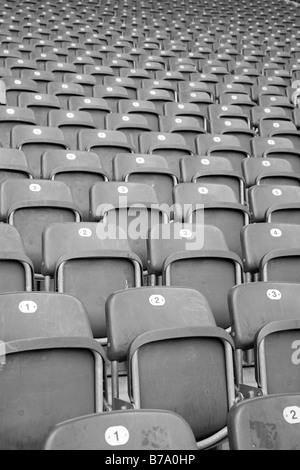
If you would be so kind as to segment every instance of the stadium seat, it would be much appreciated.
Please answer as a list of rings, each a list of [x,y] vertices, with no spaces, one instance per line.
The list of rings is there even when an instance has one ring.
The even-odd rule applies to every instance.
[[[298,421],[299,423],[300,394],[285,393],[258,397],[242,401],[232,407],[229,412],[227,423],[228,429],[229,447],[231,451],[238,450],[278,450],[299,450],[300,439]],[[276,430],[275,434],[272,430]]]
[[[78,150],[78,133],[83,129],[95,129],[95,125],[91,115],[85,111],[74,111],[60,110],[54,109],[49,111],[48,119],[49,127],[55,127],[59,128],[62,132],[67,145],[68,149],[74,150]]]
[[[113,293],[108,298],[106,304],[106,315],[108,342],[107,355],[112,364],[112,386],[113,408],[118,407],[118,402],[113,399],[119,398],[119,365],[127,361],[130,343],[141,334],[154,330],[177,327],[184,327],[216,326],[215,319],[206,298],[198,292],[192,289],[179,287],[160,287],[144,287],[136,289],[129,289]]]
[[[251,148],[253,157],[279,158],[284,159],[290,162],[296,173],[299,173],[299,166],[300,162],[299,158],[300,154],[298,148],[295,147],[292,141],[287,138],[279,137],[266,138],[262,137],[255,137],[251,142]]]
[[[197,451],[197,444],[193,433],[186,421],[173,412],[153,410],[125,410],[91,415],[63,422],[54,427],[47,439],[43,449],[48,451],[63,450],[100,450],[105,451],[144,450],[148,451],[167,450],[184,450]],[[144,435],[149,435],[149,440],[144,440]],[[117,435],[109,434],[117,429]]]
[[[279,393],[299,393],[299,381],[300,379],[298,371],[299,361],[299,337],[300,319],[289,319],[287,318],[283,320],[273,321],[264,326],[257,332],[255,340],[256,370],[257,381],[265,395],[271,395]]]
[[[1,431],[3,435],[0,446],[7,450],[41,450],[45,440],[53,426],[62,421],[92,413],[101,413],[104,409],[105,380],[104,353],[102,347],[93,339],[85,310],[79,300],[72,296],[53,293],[39,293],[19,292],[0,295],[1,313],[0,317],[1,329],[1,338],[5,345],[5,362],[1,369]],[[48,413],[43,412],[46,400]],[[48,381],[50,373],[52,380]]]
[[[90,203],[89,199],[90,189],[94,184],[100,181],[108,181],[108,176],[102,167],[100,159],[97,154],[91,152],[55,150],[44,152],[41,159],[41,164],[42,178],[64,182],[71,190],[74,202],[81,212],[83,222],[90,220]]]
[[[49,122],[48,121],[49,112],[53,109],[59,110],[61,107],[59,100],[56,96],[46,94],[42,93],[37,94],[35,93],[21,92],[19,96],[18,102],[20,107],[25,107],[30,109],[34,114],[36,122],[41,126],[48,126]]]
[[[152,225],[162,222],[168,223],[170,215],[170,210],[167,206],[162,208],[158,206],[158,200],[155,191],[151,186],[142,183],[112,182],[107,183],[98,183],[93,186],[90,191],[91,221],[102,221],[109,225],[120,227],[127,233],[128,240],[133,252],[137,254],[143,263],[144,269],[146,272],[148,259],[147,246],[148,233]]]
[[[113,159],[113,179],[120,182],[122,181],[136,183],[143,183],[152,187],[155,191],[159,204],[166,204],[171,207],[173,203],[173,196],[172,192],[173,188],[178,182],[177,178],[168,167],[167,161],[162,157],[158,155],[138,154],[117,154]]]
[[[299,186],[299,181],[290,162],[284,159],[278,158],[263,158],[257,157],[246,159],[242,162],[242,169],[247,189],[257,184],[286,185],[292,185]]]
[[[223,330],[215,327],[197,327],[187,328],[183,327],[147,332],[137,337],[131,344],[129,352],[129,372],[130,398],[137,409],[147,408],[173,410],[187,421],[191,427],[200,449],[212,447],[217,445],[227,436],[226,421],[228,412],[235,400],[233,368],[233,342],[229,334]],[[188,396],[187,400],[182,401],[182,396]],[[204,393],[207,389],[211,390],[211,394]],[[152,379],[155,372],[156,381]]]
[[[132,148],[135,149],[135,153],[138,153],[139,149],[139,137],[142,133],[147,132],[151,132],[151,128],[148,123],[147,119],[142,115],[130,113],[130,114],[111,113],[106,116],[105,125],[105,129],[116,131],[120,131],[125,134]]]
[[[13,148],[21,150],[26,156],[30,168],[35,178],[41,178],[41,156],[44,151],[52,149],[67,149],[68,145],[61,130],[57,128],[51,128],[46,126],[36,127],[38,126],[18,125],[13,127],[11,134],[11,142]]]
[[[134,149],[128,140],[125,134],[120,131],[103,130],[91,129],[84,129],[78,132],[78,142],[79,150],[86,151],[91,151],[100,157],[102,164],[110,179],[112,176],[112,161],[114,156],[119,153],[133,153]]]
[[[7,104],[9,106],[15,107],[18,106],[18,98],[20,93],[23,92],[38,93],[37,83],[32,80],[26,79],[19,79],[12,77],[3,77],[2,80],[5,85]]]
[[[106,101],[100,98],[87,98],[74,96],[69,99],[69,108],[71,112],[73,110],[89,112],[93,119],[96,128],[101,129],[105,129],[105,117],[111,112]]]
[[[249,201],[249,206],[251,217],[251,223],[261,222],[288,223],[299,224],[299,216],[300,188],[295,186],[265,185],[256,185],[249,189],[248,195]]]
[[[147,119],[148,124],[153,131],[159,131],[159,115],[156,109],[154,104],[150,101],[125,100],[120,100],[118,108],[118,112],[122,114],[133,114],[131,113],[142,115]]]
[[[61,222],[80,221],[81,215],[74,203],[71,191],[64,183],[52,181],[38,180],[33,181],[20,179],[16,180],[11,179],[4,182],[1,186],[1,220],[16,227],[21,236],[28,256],[34,265],[36,274],[41,273],[42,251],[42,241],[41,237],[43,229],[48,225],[55,222]]]
[[[117,232],[114,227],[110,227],[104,224],[98,223],[80,222],[82,223],[55,223],[45,228],[43,235],[43,256],[42,273],[45,277],[47,289],[50,289],[50,280],[54,278],[56,290],[76,296],[85,306],[92,329],[95,338],[105,340],[107,336],[105,314],[105,303],[108,296],[118,290],[141,286],[142,280],[142,264],[140,259],[132,252],[125,233],[120,228]]]
[[[69,99],[74,96],[80,96],[84,97],[85,95],[83,87],[77,83],[61,83],[56,81],[54,82],[49,82],[47,89],[47,93],[58,97],[60,104],[62,109],[69,109]]]

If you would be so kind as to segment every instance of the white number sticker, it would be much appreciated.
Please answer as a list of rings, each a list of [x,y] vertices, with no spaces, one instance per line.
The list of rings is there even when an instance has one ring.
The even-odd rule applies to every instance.
[[[30,191],[34,192],[38,192],[41,191],[41,186],[38,184],[31,184],[29,187]]]
[[[140,164],[144,164],[145,163],[145,159],[142,157],[137,157],[136,159],[136,163]]]
[[[272,189],[272,193],[273,195],[279,197],[277,196],[282,196],[282,191],[279,189],[274,189],[273,191]]]
[[[67,153],[69,154],[66,154],[66,158],[69,160],[75,160],[77,158],[75,154],[71,153]]]
[[[105,439],[108,445],[113,446],[111,447],[126,445],[129,440],[130,434],[129,436],[129,431],[123,426],[115,426],[107,429],[105,433]]]
[[[262,163],[262,165],[266,167],[270,167],[271,165],[272,164],[268,161],[264,160]]]
[[[204,187],[199,187],[198,190],[199,193],[202,194],[208,194],[208,189]]]
[[[119,188],[118,186],[118,192],[122,194],[127,194],[128,192],[128,188],[124,186],[120,186]]]
[[[282,231],[279,229],[272,229],[270,232],[272,237],[277,238],[283,237],[282,236]]]
[[[182,238],[191,238],[192,236],[192,232],[190,230],[184,229],[182,231],[181,229],[179,233]]]
[[[91,237],[92,235],[92,231],[90,229],[86,228],[82,228],[78,230],[80,231],[78,232],[81,237]]]
[[[154,306],[163,306],[165,303],[165,298],[161,295],[151,295],[149,299],[150,304]]]
[[[210,161],[207,159],[202,159],[201,162],[203,165],[210,165]]]
[[[281,292],[279,290],[273,289],[271,289],[267,291],[267,295],[269,299],[274,300],[281,300],[282,296]]]
[[[292,406],[290,407],[286,407],[283,412],[283,416],[286,421],[290,424],[299,424],[300,422],[300,407],[296,406]]]
[[[22,301],[21,303],[20,301],[19,308],[20,312],[25,313],[35,313],[37,310],[37,305],[35,302],[31,301]]]

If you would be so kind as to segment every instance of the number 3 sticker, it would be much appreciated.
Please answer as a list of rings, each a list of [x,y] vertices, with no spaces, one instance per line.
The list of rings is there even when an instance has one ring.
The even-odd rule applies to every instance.
[[[113,446],[111,447],[125,445],[129,440],[129,431],[123,426],[115,426],[107,429],[105,433],[105,439],[108,445]]]
[[[285,420],[290,424],[299,424],[300,422],[300,407],[295,406],[291,406],[284,409],[283,414]]]
[[[154,306],[163,306],[165,303],[165,298],[161,295],[151,295],[149,299],[150,304]]]
[[[282,296],[281,292],[279,290],[273,289],[271,289],[267,291],[267,295],[269,299],[274,300],[280,300]]]

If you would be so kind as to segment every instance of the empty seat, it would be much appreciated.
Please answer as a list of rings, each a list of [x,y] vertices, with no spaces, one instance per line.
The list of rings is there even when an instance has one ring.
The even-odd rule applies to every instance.
[[[220,157],[208,156],[203,157],[197,156],[188,156],[182,158],[180,162],[181,174],[181,181],[186,183],[195,182],[202,183],[209,183],[224,184],[232,188],[239,202],[244,203],[245,199],[245,186],[243,177],[241,177],[239,173],[235,172],[231,163],[228,159]],[[246,159],[247,161],[251,159]]]
[[[162,157],[158,155],[136,154],[117,154],[113,160],[113,178],[115,181],[119,181],[143,183],[151,186],[155,191],[159,204],[166,204],[170,206],[173,204],[173,197],[172,192],[173,188],[178,182],[177,178],[168,167],[167,161]]]
[[[242,401],[232,407],[229,412],[227,421],[229,444],[230,450],[299,450],[300,439],[298,422],[299,418],[300,394],[285,393],[258,397]],[[273,434],[272,432],[273,428],[277,431]]]
[[[58,97],[60,104],[62,109],[69,109],[69,101],[70,97],[75,96],[80,96],[84,97],[85,95],[83,87],[77,83],[67,83],[53,82],[49,82],[47,89],[47,93],[52,94]]]
[[[127,89],[120,86],[109,86],[95,85],[93,92],[93,96],[96,98],[100,98],[105,99],[109,107],[112,112],[118,112],[118,104],[120,100],[130,99]]]
[[[136,408],[146,408],[174,410],[188,422],[192,429],[198,444],[198,448],[206,448],[216,445],[227,435],[226,422],[228,412],[235,400],[234,381],[232,366],[233,342],[229,334],[223,330],[215,327],[194,327],[192,328],[174,328],[144,333],[135,339],[131,345],[129,352],[129,370],[130,398]],[[209,389],[211,394],[204,393]],[[188,397],[182,401],[182,396]],[[153,381],[153,373],[156,379]]]
[[[200,130],[203,129],[207,132],[208,126],[208,120],[206,114],[201,112],[198,107],[195,103],[182,103],[184,102],[176,103],[170,102],[165,104],[164,109],[164,115],[167,117],[180,116],[187,117],[191,117],[197,120],[198,124],[199,124]]]
[[[46,94],[21,92],[18,100],[19,106],[28,108],[33,111],[36,121],[40,126],[48,126],[48,117],[50,110],[55,109],[60,109],[61,106],[59,100],[56,96]]]
[[[34,114],[31,110],[21,107],[17,107],[1,106],[0,111],[0,141],[3,147],[7,148],[11,148],[11,131],[16,125],[20,125],[24,124],[29,125],[36,125],[36,120]]]
[[[249,207],[251,215],[251,219],[252,223],[257,222],[292,223],[299,224],[299,216],[300,188],[295,186],[265,185],[259,185],[251,187],[248,192],[249,202]]]
[[[108,176],[102,167],[100,159],[98,155],[92,152],[75,151],[75,152],[60,150],[51,150],[43,153],[41,160],[41,175],[43,179],[49,179],[64,182],[71,190],[75,204],[79,208],[82,215],[82,220],[89,220],[90,216],[90,203],[89,198],[90,188],[96,183],[100,181],[108,181]]]
[[[6,148],[0,148],[0,184],[8,179],[15,179],[19,178],[24,179],[28,179],[33,178],[32,173],[28,165],[27,160],[25,154],[21,151],[16,149]]]
[[[41,273],[42,250],[41,246],[42,242],[41,237],[43,229],[48,225],[55,222],[61,222],[80,221],[81,216],[79,210],[74,203],[71,191],[64,183],[52,181],[38,180],[32,181],[18,179],[14,180],[11,179],[4,182],[1,186],[1,219],[7,223],[16,227],[22,238],[25,248],[27,254],[34,264],[36,273]]]
[[[44,126],[40,127],[23,125],[19,125],[13,127],[11,134],[11,139],[12,147],[23,151],[26,156],[30,169],[35,178],[40,178],[41,174],[41,156],[44,151],[51,149],[67,149],[68,147],[67,143],[61,130],[57,128],[52,128]]]
[[[25,79],[19,79],[11,77],[3,77],[2,80],[5,84],[7,104],[9,106],[15,107],[18,106],[18,97],[21,92],[26,92],[37,93],[38,89],[36,84],[33,80]]]
[[[105,128],[109,130],[120,131],[127,136],[128,141],[133,149],[135,149],[135,153],[139,151],[139,137],[142,133],[147,132],[151,132],[151,129],[145,116],[131,113],[131,114],[110,113],[106,117],[106,121]]]
[[[124,114],[130,114],[134,113],[136,114],[143,115],[147,120],[148,124],[154,132],[159,130],[159,115],[156,109],[154,104],[150,101],[125,100],[120,100],[118,108],[118,112]]]
[[[91,415],[63,422],[57,425],[50,433],[44,446],[44,450],[52,451],[59,450],[112,450],[116,451],[133,450],[187,450],[197,450],[197,444],[193,433],[190,427],[186,421],[176,414],[168,411],[146,410],[129,410],[125,411],[117,411]],[[107,437],[109,430],[118,429],[126,432],[125,437],[118,435]],[[145,442],[144,435],[151,435],[150,439]]]
[[[299,180],[290,162],[284,159],[278,158],[263,158],[258,157],[246,159],[242,162],[242,169],[247,189],[257,184],[271,184],[273,185],[277,183],[280,185],[299,185]]]
[[[1,396],[1,431],[5,437],[1,440],[1,450],[41,450],[46,438],[53,427],[58,422],[88,414],[102,412],[104,408],[105,381],[104,352],[100,345],[93,339],[85,310],[80,302],[74,297],[62,294],[18,292],[0,295],[1,315],[1,339],[5,344],[5,363],[2,367]],[[43,412],[46,399],[48,413]],[[20,414],[20,408],[25,412]],[[53,378],[49,382],[49,375]]]
[[[126,136],[121,131],[101,130],[102,131],[85,129],[79,131],[78,138],[79,149],[85,151],[91,151],[100,156],[103,167],[111,180],[112,174],[112,161],[114,156],[119,153],[133,153],[134,149],[131,145]]]
[[[299,173],[300,155],[298,148],[295,147],[292,141],[287,138],[279,137],[255,137],[251,142],[252,152],[253,156],[257,157],[276,158],[280,158],[289,161],[292,165],[296,173]]]
[[[96,127],[93,120],[91,115],[87,112],[83,111],[72,111],[52,109],[49,113],[48,121],[50,126],[54,127],[58,127],[62,132],[68,148],[75,150],[78,148],[78,134],[80,130],[85,129],[93,129]]]
[[[46,276],[47,285],[49,280],[54,278],[56,289],[60,292],[68,293],[75,296],[81,300],[86,309],[92,329],[95,338],[106,338],[105,302],[109,295],[118,290],[141,286],[141,272],[142,268],[140,259],[133,253],[126,238],[126,234],[120,228],[117,233],[115,228],[99,223],[81,222],[83,223],[69,223],[53,224],[45,229],[43,236],[43,260],[42,273]]]
[[[188,146],[195,155],[196,152],[196,137],[202,133],[206,133],[206,130],[199,127],[199,123],[197,119],[193,117],[185,116],[176,116],[172,117],[160,117],[160,128],[161,132],[166,133],[171,133],[180,134],[185,140]]]
[[[223,232],[227,243],[230,250],[241,256],[240,232],[243,226],[248,225],[249,221],[249,212],[246,206],[239,203],[232,189],[228,186],[224,184],[203,183],[184,183],[177,185],[174,189],[175,217],[175,221],[182,221],[190,223],[204,216],[206,224],[215,226]]]
[[[99,129],[105,129],[105,117],[111,112],[109,107],[107,103],[104,99],[91,97],[87,98],[79,96],[72,96],[69,100],[69,107],[70,111],[74,110],[83,111],[89,112],[93,119],[95,126]]]
[[[132,251],[136,253],[142,261],[145,271],[147,268],[147,243],[148,233],[152,225],[156,223],[165,222],[169,222],[169,208],[159,206],[156,194],[154,190],[151,186],[140,183],[127,183],[111,182],[109,183],[98,183],[93,186],[90,192],[91,218],[94,221],[104,221],[109,225],[114,225],[122,228],[127,235]]]

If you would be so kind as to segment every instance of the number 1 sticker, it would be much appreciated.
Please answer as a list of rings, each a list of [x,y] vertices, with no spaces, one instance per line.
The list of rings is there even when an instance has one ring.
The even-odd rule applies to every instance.
[[[108,445],[112,446],[112,447],[125,445],[129,440],[129,431],[123,426],[115,426],[107,429],[105,433],[105,439]]]
[[[300,422],[300,407],[296,406],[292,406],[290,407],[286,407],[283,412],[284,419],[290,424],[299,424]]]
[[[31,301],[22,301],[21,303],[20,301],[19,308],[20,312],[25,313],[35,313],[37,310],[37,305],[35,302]]]

